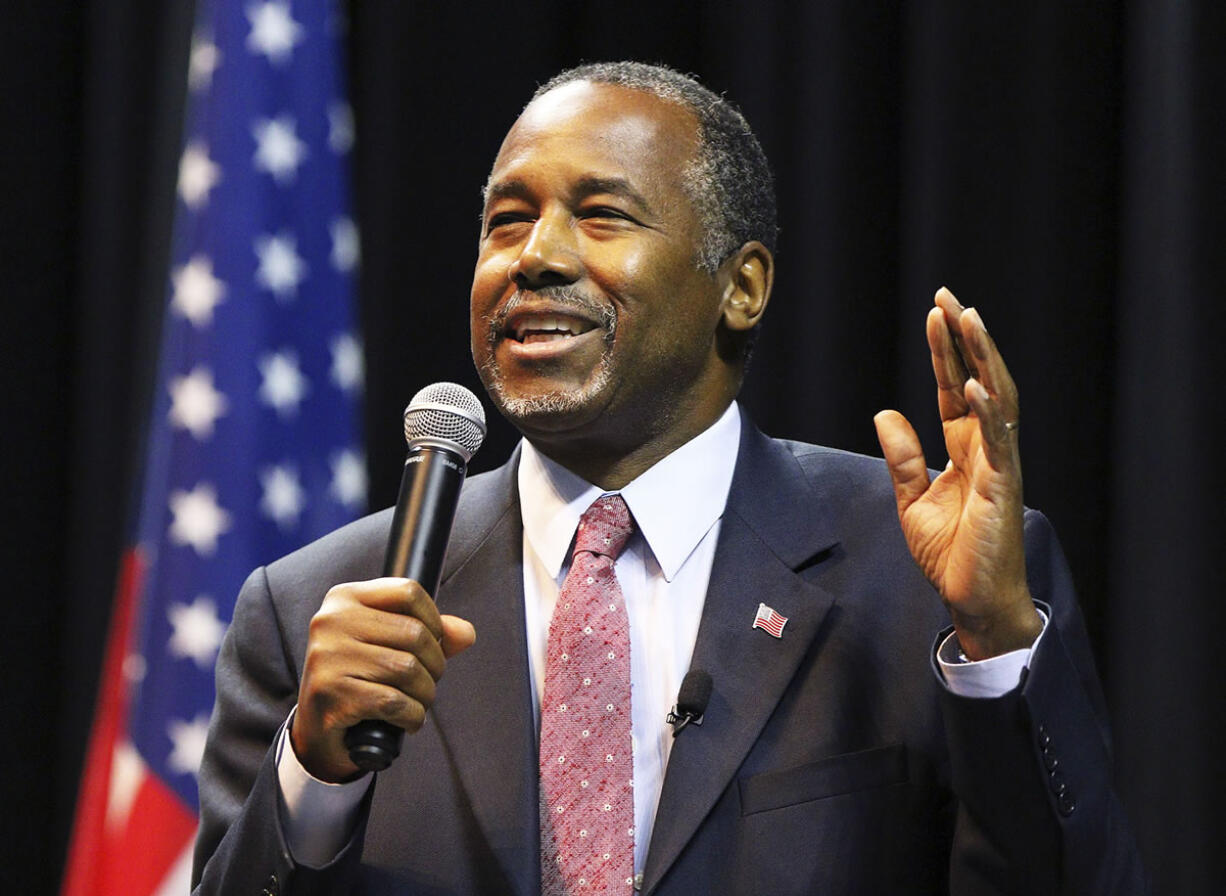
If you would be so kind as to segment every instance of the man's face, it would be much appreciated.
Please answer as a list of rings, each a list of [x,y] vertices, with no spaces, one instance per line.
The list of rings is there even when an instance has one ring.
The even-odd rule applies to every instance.
[[[525,110],[504,141],[490,177],[471,296],[472,352],[484,383],[503,413],[526,434],[548,445],[587,441],[612,448],[632,448],[709,411],[713,402],[727,405],[727,370],[716,354],[716,333],[721,316],[719,279],[697,268],[700,222],[682,186],[682,176],[697,147],[697,122],[688,110],[641,91],[584,81],[567,84],[537,99]]]

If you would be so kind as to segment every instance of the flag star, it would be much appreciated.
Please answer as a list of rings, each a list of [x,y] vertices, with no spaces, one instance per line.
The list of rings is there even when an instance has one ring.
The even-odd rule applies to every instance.
[[[171,301],[172,308],[198,328],[211,324],[214,310],[226,294],[226,285],[213,275],[211,259],[203,255],[196,255],[185,265],[172,272],[173,291]]]
[[[272,175],[278,184],[284,185],[293,182],[298,167],[307,155],[307,145],[296,136],[296,120],[287,114],[274,119],[259,119],[252,127],[252,133],[257,143],[256,151],[253,159],[255,167]]]
[[[293,352],[285,351],[265,355],[257,362],[263,378],[259,393],[262,401],[276,409],[281,417],[296,414],[298,405],[304,398],[308,390],[308,382],[299,369],[297,358]]]
[[[192,546],[202,557],[215,553],[219,536],[230,528],[230,515],[218,505],[216,489],[209,483],[200,483],[191,491],[174,490],[169,497],[169,505],[174,518],[168,534],[175,544]]]
[[[297,252],[295,237],[283,233],[276,236],[265,235],[257,236],[253,247],[259,261],[255,277],[258,283],[271,291],[278,300],[287,301],[296,296],[298,286],[307,274],[307,263]]]
[[[332,221],[329,228],[332,242],[330,261],[333,267],[341,273],[348,273],[356,268],[360,259],[360,241],[358,228],[350,217],[339,217]]]
[[[168,607],[167,614],[174,631],[169,642],[169,651],[176,657],[191,658],[202,669],[208,669],[214,661],[225,631],[225,626],[218,616],[215,602],[207,595],[199,595],[190,606],[176,602]]]
[[[193,37],[189,60],[188,84],[191,91],[196,92],[211,86],[212,75],[220,64],[221,58],[220,50],[210,38],[197,33]]]
[[[288,466],[274,466],[261,471],[260,476],[263,493],[260,505],[264,514],[272,519],[284,530],[296,524],[306,502],[306,495],[295,470]]]
[[[340,390],[351,393],[360,390],[364,380],[364,361],[362,343],[350,333],[343,333],[336,336],[331,342],[332,362],[330,373],[331,380]]]
[[[292,18],[288,2],[284,0],[267,0],[267,2],[249,4],[246,9],[246,15],[251,27],[246,43],[249,52],[265,54],[273,64],[282,65],[287,62],[295,45],[303,40],[304,28]]]
[[[367,489],[367,475],[364,461],[358,453],[350,448],[335,454],[331,457],[332,477],[328,493],[338,502],[348,507],[358,508],[365,504]]]
[[[200,441],[211,436],[217,419],[227,411],[227,402],[225,396],[214,388],[212,371],[204,366],[198,365],[188,375],[172,378],[169,387],[172,405],[168,416],[173,425],[189,430],[194,438]]]
[[[330,103],[327,112],[329,124],[328,144],[332,151],[339,155],[343,155],[351,150],[354,143],[354,120],[351,106],[347,103],[340,101]]]
[[[208,148],[200,141],[191,141],[186,146],[180,160],[178,179],[178,193],[190,210],[196,211],[207,203],[210,190],[217,184],[221,177],[221,168],[209,158]]]
[[[173,744],[173,749],[167,760],[167,764],[170,769],[181,774],[197,774],[201,763],[206,744],[208,728],[208,716],[200,715],[190,722],[176,719],[170,720],[167,727],[167,734]]]

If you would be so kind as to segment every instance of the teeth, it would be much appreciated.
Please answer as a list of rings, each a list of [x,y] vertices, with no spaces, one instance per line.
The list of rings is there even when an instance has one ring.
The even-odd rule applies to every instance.
[[[553,332],[573,336],[579,332],[577,324],[569,319],[550,315],[542,315],[525,318],[515,327],[515,336],[517,340],[523,341],[527,332],[542,333]]]

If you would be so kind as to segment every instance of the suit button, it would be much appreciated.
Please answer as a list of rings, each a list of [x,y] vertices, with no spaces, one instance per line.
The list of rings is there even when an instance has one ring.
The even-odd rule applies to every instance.
[[[1045,752],[1050,745],[1050,737],[1045,726],[1041,724],[1038,728],[1038,743]]]
[[[279,896],[279,882],[276,874],[271,874],[266,882],[262,891],[261,896]]]
[[[1067,790],[1067,786],[1062,773],[1058,771],[1055,771],[1050,774],[1050,786],[1053,793],[1058,796],[1063,795]]]
[[[1044,764],[1049,773],[1054,774],[1060,765],[1059,759],[1048,751],[1045,751],[1043,755]]]
[[[1057,797],[1057,807],[1060,814],[1066,817],[1071,815],[1076,810],[1076,802],[1071,792],[1066,790]]]

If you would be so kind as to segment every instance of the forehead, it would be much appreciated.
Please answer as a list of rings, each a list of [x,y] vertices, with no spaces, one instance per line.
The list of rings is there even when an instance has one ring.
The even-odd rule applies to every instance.
[[[539,174],[542,165],[552,173],[623,177],[642,189],[658,190],[681,189],[683,171],[698,148],[697,118],[686,108],[642,90],[577,80],[550,91],[529,104],[506,136],[491,173],[490,184]]]

